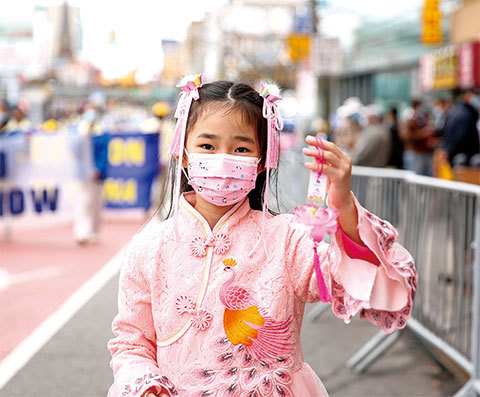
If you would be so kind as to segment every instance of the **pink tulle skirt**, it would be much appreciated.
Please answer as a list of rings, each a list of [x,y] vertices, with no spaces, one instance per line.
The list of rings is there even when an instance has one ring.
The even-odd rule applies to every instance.
[[[328,397],[328,393],[322,383],[318,377],[312,369],[307,363],[304,363],[301,369],[294,373],[291,386],[290,385],[293,396],[318,397]]]

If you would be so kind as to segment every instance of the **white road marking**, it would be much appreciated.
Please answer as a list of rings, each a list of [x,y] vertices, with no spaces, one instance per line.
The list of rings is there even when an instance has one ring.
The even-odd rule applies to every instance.
[[[0,268],[0,292],[5,289],[6,289],[12,285],[31,281],[37,279],[54,277],[59,275],[65,271],[63,268],[58,266],[59,267],[49,267],[27,272],[18,273],[14,274],[10,273],[4,269]]]
[[[97,292],[117,274],[120,269],[124,250],[122,249],[93,276],[85,283],[66,301],[51,315],[45,320],[9,354],[0,362],[0,391],[14,375],[26,365],[29,360],[91,299]]]

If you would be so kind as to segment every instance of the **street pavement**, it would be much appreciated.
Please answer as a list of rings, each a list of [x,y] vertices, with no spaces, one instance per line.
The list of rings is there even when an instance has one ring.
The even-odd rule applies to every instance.
[[[455,377],[436,363],[410,333],[404,331],[396,344],[365,373],[357,375],[343,365],[354,353],[379,330],[369,324],[355,319],[347,326],[329,311],[314,322],[305,317],[302,334],[305,359],[317,373],[324,383],[331,396],[452,396],[467,380],[457,373]],[[104,397],[112,381],[112,374],[109,364],[110,356],[105,345],[111,337],[110,324],[116,312],[116,301],[118,278],[116,274],[66,323],[0,391],[0,397],[65,397]],[[104,230],[102,242],[96,247],[80,248],[67,244],[67,227],[49,228],[49,238],[40,235],[37,242],[27,233],[20,244],[12,243],[0,245],[2,262],[4,267],[5,246],[9,247],[9,261],[15,262],[22,270],[29,269],[33,262],[58,266],[60,262],[67,263],[67,256],[53,265],[57,245],[72,250],[71,261],[78,267],[94,262],[91,268],[83,274],[76,274],[70,267],[71,276],[79,280],[77,284],[70,283],[66,293],[56,295],[55,305],[50,305],[50,313],[77,288],[89,278],[120,249],[141,223],[139,219],[127,221],[109,219]],[[28,284],[22,285],[22,291],[34,297],[37,303],[30,311],[18,312],[18,316],[34,316],[38,310],[44,314],[38,317],[36,324],[47,315],[39,309],[53,300],[47,296],[49,291],[57,289],[66,275],[53,274],[40,280],[50,280],[50,288],[38,288],[38,294],[33,294]],[[27,329],[15,331],[23,338],[32,330],[32,323],[24,323],[10,313],[8,319],[0,324],[2,337],[11,324],[22,323]],[[39,250],[36,255],[21,257],[23,251],[30,251],[32,247]],[[1,300],[2,318],[4,309],[5,300]]]

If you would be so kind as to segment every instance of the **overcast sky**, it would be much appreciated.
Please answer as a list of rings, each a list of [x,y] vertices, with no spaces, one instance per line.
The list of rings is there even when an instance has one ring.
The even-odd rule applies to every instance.
[[[84,58],[91,60],[109,69],[114,74],[133,69],[139,64],[143,65],[142,73],[148,75],[152,69],[157,71],[162,62],[161,43],[163,37],[180,40],[184,38],[187,26],[193,20],[202,20],[205,11],[212,10],[226,2],[226,0],[140,0],[130,1],[108,0],[69,0],[69,4],[80,7],[82,19]],[[321,30],[329,36],[340,37],[343,44],[348,46],[351,42],[354,29],[361,24],[362,20],[418,17],[420,23],[420,10],[424,0],[405,0],[397,1],[375,0],[327,0],[327,7],[320,9]],[[5,21],[30,21],[34,4],[49,5],[57,5],[63,2],[58,0],[0,0],[0,24]],[[107,47],[109,33],[114,30],[117,38],[117,47]],[[458,0],[443,0],[442,4],[450,6]]]

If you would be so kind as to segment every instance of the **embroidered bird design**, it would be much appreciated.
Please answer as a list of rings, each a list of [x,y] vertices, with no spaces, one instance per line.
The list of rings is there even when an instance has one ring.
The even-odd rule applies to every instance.
[[[233,268],[238,264],[234,259],[229,258],[223,261],[225,271],[232,271],[232,276],[222,286],[219,293],[221,302],[225,306],[224,319],[223,319],[225,334],[233,345],[241,345],[245,346],[246,351],[259,361],[267,361],[276,360],[284,358],[292,352],[293,348],[293,342],[291,339],[292,332],[289,328],[291,321],[291,317],[284,321],[275,321],[268,316],[266,310],[258,305],[250,293],[246,289],[234,284],[236,274]]]

